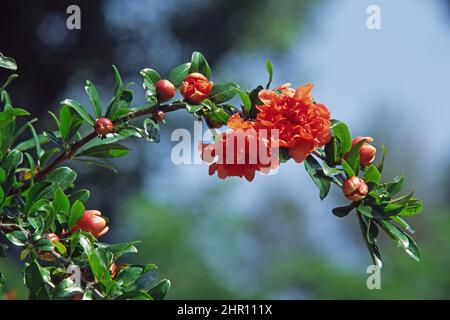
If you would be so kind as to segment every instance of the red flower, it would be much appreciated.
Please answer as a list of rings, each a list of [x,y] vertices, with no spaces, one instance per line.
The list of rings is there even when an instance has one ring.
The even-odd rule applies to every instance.
[[[315,148],[323,146],[328,143],[331,137],[330,129],[331,123],[329,110],[322,104],[318,104],[314,103],[310,92],[313,86],[312,84],[308,84],[295,90],[290,88],[290,84],[285,84],[273,90],[261,90],[258,95],[263,104],[256,107],[260,111],[257,115],[256,125],[258,128],[275,129],[279,130],[279,147],[289,148],[289,155],[297,162],[302,162]]]
[[[239,114],[235,114],[229,118],[227,126],[234,130],[219,135],[218,141],[210,144],[201,144],[202,159],[207,162],[212,163],[209,167],[209,174],[212,175],[216,172],[221,179],[231,176],[245,177],[249,181],[253,180],[256,171],[267,172],[278,166],[278,158],[274,159],[271,148],[270,139],[268,139],[258,130],[254,128],[254,122],[242,119]],[[231,156],[229,152],[233,153]]]
[[[211,91],[213,87],[213,82],[209,81],[203,74],[199,73],[191,73],[185,78],[180,87],[180,91],[183,96],[187,102],[194,103],[194,104],[199,103],[207,98],[208,95]]]
[[[81,218],[78,222],[76,226],[71,230],[72,233],[79,229],[84,231],[89,232],[96,238],[103,236],[110,229],[106,225],[106,219],[101,216],[101,212],[97,210],[86,210]]]

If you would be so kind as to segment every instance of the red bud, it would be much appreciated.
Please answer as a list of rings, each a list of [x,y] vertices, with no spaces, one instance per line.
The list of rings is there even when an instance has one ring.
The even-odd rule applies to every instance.
[[[114,127],[112,122],[110,119],[106,118],[100,118],[95,121],[94,128],[96,132],[99,136],[104,136],[108,134],[113,132]]]
[[[76,226],[71,230],[72,233],[79,229],[84,230],[82,231],[90,232],[93,236],[97,238],[103,236],[110,228],[106,226],[106,222],[105,218],[101,217],[101,212],[97,210],[88,210],[84,212],[82,217],[78,222]]]
[[[159,101],[161,102],[169,100],[174,97],[176,93],[176,89],[174,85],[168,80],[163,79],[158,81],[157,81],[155,85],[156,91],[157,96]]]
[[[156,122],[160,122],[164,120],[165,116],[165,113],[162,111],[160,110],[155,113],[154,112],[153,118]]]
[[[207,98],[208,95],[211,91],[214,85],[213,82],[209,81],[203,74],[199,73],[191,73],[185,78],[180,87],[180,91],[183,96],[187,102],[194,103],[199,103]]]
[[[344,181],[342,188],[342,190],[344,194],[349,200],[354,201],[359,201],[365,198],[366,195],[368,191],[368,187],[364,180],[363,179],[356,176],[353,176]]]
[[[362,140],[366,140],[361,147],[359,151],[360,161],[360,165],[364,167],[371,165],[375,158],[376,154],[376,149],[373,145],[369,144],[374,141],[372,137],[364,137],[360,136],[352,139],[352,147],[353,147]],[[348,152],[344,157],[345,160],[348,156]]]

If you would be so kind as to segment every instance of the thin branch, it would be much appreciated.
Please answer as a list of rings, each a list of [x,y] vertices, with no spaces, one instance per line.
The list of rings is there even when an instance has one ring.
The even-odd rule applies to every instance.
[[[83,138],[77,142],[73,143],[65,152],[61,154],[55,159],[43,170],[36,174],[35,179],[36,182],[42,180],[57,167],[64,162],[68,160],[72,159],[76,152],[85,145],[92,140],[97,137],[97,133],[93,131],[87,135]],[[172,103],[174,104],[161,105],[157,107],[151,107],[135,111],[129,114],[126,119],[130,120],[139,117],[147,115],[151,115],[159,111],[162,111],[166,113],[175,111],[186,107],[185,103]],[[9,195],[16,194],[28,189],[30,185],[30,182],[26,182],[21,188],[10,190]],[[116,125],[124,120],[120,119],[114,122]]]

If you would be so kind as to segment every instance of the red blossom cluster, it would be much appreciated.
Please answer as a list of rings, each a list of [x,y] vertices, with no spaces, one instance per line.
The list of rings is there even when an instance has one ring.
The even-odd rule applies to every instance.
[[[229,176],[245,177],[249,182],[253,179],[256,171],[267,172],[277,167],[280,162],[278,158],[274,160],[274,155],[278,155],[278,148],[286,148],[290,156],[297,162],[301,162],[317,148],[325,145],[330,139],[330,111],[322,104],[318,104],[313,101],[311,93],[312,85],[310,84],[300,87],[296,90],[292,89],[288,83],[272,90],[261,90],[258,95],[261,104],[256,106],[258,112],[255,120],[244,120],[237,113],[228,120],[227,126],[233,130],[222,134],[217,142],[202,145],[203,160],[211,163],[209,172],[212,176],[216,171],[219,177],[223,179]],[[227,149],[229,153],[233,148],[227,148],[227,145],[238,140],[246,142],[234,147],[234,156],[227,158]],[[260,156],[262,150],[268,155],[269,161],[263,162]],[[251,142],[259,148],[249,148]]]

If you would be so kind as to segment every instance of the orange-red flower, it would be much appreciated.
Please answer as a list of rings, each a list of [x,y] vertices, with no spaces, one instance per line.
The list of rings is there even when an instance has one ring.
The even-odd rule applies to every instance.
[[[249,181],[253,181],[256,171],[267,172],[278,166],[278,157],[274,157],[271,148],[271,144],[267,134],[266,135],[255,128],[255,122],[242,119],[239,114],[235,114],[229,118],[227,124],[232,130],[221,134],[216,142],[208,144],[201,144],[202,159],[207,162],[212,163],[209,167],[209,174],[212,175],[216,172],[221,179],[231,176],[245,177]]]
[[[208,95],[211,91],[214,85],[213,82],[209,81],[207,77],[200,73],[191,73],[184,79],[180,87],[180,91],[185,100],[191,103],[199,103],[207,98]]]
[[[106,226],[107,222],[106,219],[101,216],[101,212],[97,210],[86,210],[81,218],[76,225],[71,231],[72,233],[79,229],[90,233],[96,238],[103,236],[110,228]]]
[[[323,146],[328,143],[331,137],[330,129],[331,123],[329,110],[322,104],[315,104],[311,94],[312,84],[308,84],[298,88],[297,90],[290,88],[290,84],[285,84],[273,90],[261,90],[258,95],[263,104],[256,107],[260,111],[257,115],[256,126],[259,128],[274,129],[279,130],[279,147],[289,148],[289,155],[297,162],[302,162],[315,148]]]

